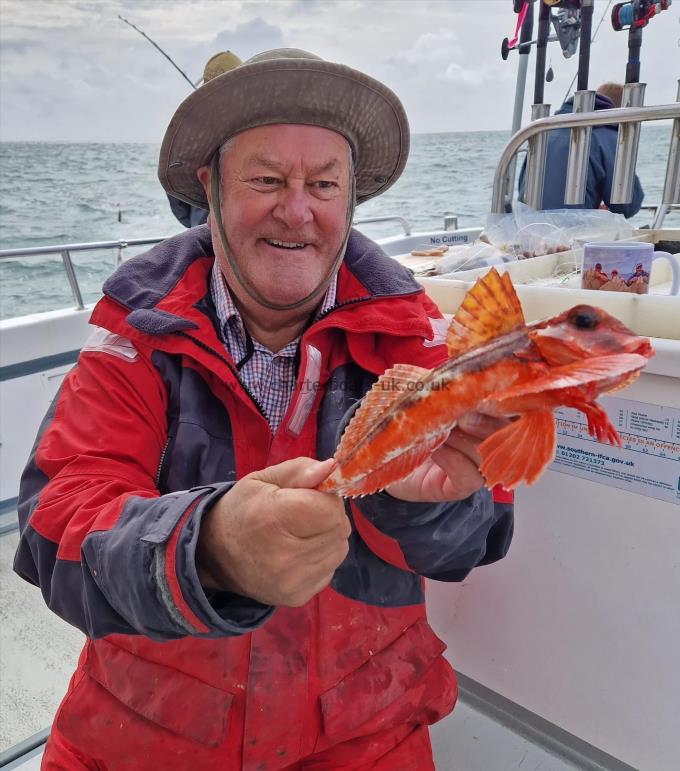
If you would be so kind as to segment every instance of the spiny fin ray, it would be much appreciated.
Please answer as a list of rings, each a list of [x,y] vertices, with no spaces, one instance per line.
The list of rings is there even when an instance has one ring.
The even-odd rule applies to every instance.
[[[480,346],[499,336],[521,328],[525,323],[520,303],[508,274],[500,275],[494,267],[486,275],[478,279],[473,287],[469,290],[450,324],[446,340],[449,357],[455,358],[472,349]]]
[[[331,490],[323,487],[324,483],[318,488],[323,491],[334,492],[345,497],[354,497],[373,493],[383,489],[392,484],[405,478],[429,457],[433,451],[445,441],[449,433],[448,427],[446,430],[423,440],[375,470],[358,479],[352,480],[335,485]],[[331,481],[335,475],[331,475],[327,481]]]
[[[501,404],[507,400],[547,391],[551,392],[598,384],[627,374],[626,385],[632,381],[648,361],[644,356],[637,354],[616,354],[604,356],[593,357],[584,361],[579,361],[553,368],[545,376],[521,383],[493,396],[495,402]]]
[[[404,393],[414,388],[430,373],[428,369],[406,364],[397,364],[385,372],[373,385],[371,389],[364,397],[361,404],[347,426],[335,454],[335,458],[339,461],[344,460],[351,451],[358,445],[360,440],[370,431]]]

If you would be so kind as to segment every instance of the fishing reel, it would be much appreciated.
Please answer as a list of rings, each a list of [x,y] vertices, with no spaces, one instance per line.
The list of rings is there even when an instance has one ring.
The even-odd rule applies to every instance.
[[[569,58],[576,53],[580,36],[581,22],[581,0],[542,0],[543,4],[551,8],[550,18],[555,34],[548,37],[547,42],[559,41],[564,58]],[[518,33],[528,5],[535,0],[514,0],[513,5],[514,12],[519,15],[517,26],[512,40],[506,38],[502,41],[501,54],[503,61],[507,60],[510,51],[515,50],[522,46],[531,46],[536,44],[537,40],[531,40],[525,43],[518,43]],[[549,82],[553,77],[548,77]]]
[[[580,9],[577,3],[575,7],[564,5],[560,5],[555,12],[551,14],[551,21],[561,48],[564,58],[569,58],[575,54],[577,49],[580,35],[581,25],[581,18]]]
[[[627,29],[639,29],[647,25],[652,18],[670,7],[672,0],[658,0],[655,2],[652,0],[633,0],[629,2],[618,3],[613,6],[611,17],[612,26],[615,31],[621,31]]]

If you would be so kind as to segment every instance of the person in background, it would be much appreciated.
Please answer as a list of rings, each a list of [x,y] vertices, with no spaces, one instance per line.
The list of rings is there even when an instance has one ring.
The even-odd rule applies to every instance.
[[[512,494],[488,492],[478,468],[480,443],[506,423],[490,416],[469,414],[414,473],[381,492],[350,500],[315,489],[331,472],[338,438],[354,408],[381,374],[398,363],[431,368],[447,360],[444,335],[435,333],[443,316],[411,274],[351,226],[356,205],[386,191],[401,175],[409,153],[409,125],[401,102],[387,86],[363,73],[295,48],[264,52],[202,86],[179,106],[166,132],[159,159],[159,178],[167,192],[211,210],[207,224],[186,231],[125,262],[108,280],[91,319],[95,328],[43,422],[19,490],[20,540],[14,570],[41,588],[50,608],[88,635],[78,666],[52,727],[43,762],[44,771],[156,771],[355,769],[433,771],[428,726],[452,711],[458,688],[443,645],[426,621],[424,578],[459,583],[473,569],[504,557],[513,533]]]
[[[640,210],[644,194],[639,178],[635,176],[632,199],[629,204],[612,204],[610,200],[618,132],[618,124],[609,124],[591,128],[588,174],[584,202],[580,205],[564,205],[564,192],[570,140],[570,128],[559,129],[548,132],[542,203],[541,210],[569,208],[607,208],[628,218],[633,216]],[[601,85],[596,92],[594,110],[600,110],[621,107],[623,85],[608,82]],[[524,201],[526,160],[519,174],[518,195],[520,201]],[[573,113],[573,97],[567,99],[556,114]]]
[[[644,281],[648,282],[650,277],[648,272],[644,270],[643,263],[638,263],[635,268],[635,269],[626,280],[626,283],[630,286],[634,282],[640,279]]]
[[[208,210],[188,203],[168,193],[167,196],[171,210],[177,219],[184,227],[189,228],[206,223],[208,215]],[[229,50],[213,55],[206,64],[201,78],[195,85],[201,85],[241,64],[242,60]]]

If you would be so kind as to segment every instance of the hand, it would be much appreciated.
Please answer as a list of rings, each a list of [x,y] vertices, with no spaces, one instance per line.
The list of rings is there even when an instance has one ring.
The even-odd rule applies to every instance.
[[[245,476],[203,515],[195,561],[202,587],[234,592],[269,605],[301,606],[329,584],[334,572],[346,556],[351,528],[340,497],[313,490],[332,470],[333,460],[321,462],[306,458],[296,458]]]
[[[405,501],[420,502],[452,501],[464,499],[483,486],[485,480],[478,469],[480,462],[478,447],[484,439],[508,424],[507,420],[479,413],[468,413],[461,418],[444,443],[422,464],[418,467],[406,478],[389,486],[386,490],[391,496]]]

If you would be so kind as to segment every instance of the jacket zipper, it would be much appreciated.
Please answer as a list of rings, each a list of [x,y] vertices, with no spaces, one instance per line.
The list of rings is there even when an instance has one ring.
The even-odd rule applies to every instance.
[[[374,299],[373,297],[369,296],[364,296],[366,297],[355,298],[338,303],[325,311],[317,317],[314,323],[318,323],[320,321],[324,319],[330,314],[335,311],[343,307],[350,305],[368,301]]]
[[[257,399],[251,391],[241,379],[238,372],[231,363],[227,359],[205,343],[184,332],[180,331],[176,333],[190,340],[196,344],[201,348],[214,356],[219,360],[223,362],[234,376],[263,418],[268,422],[268,420],[263,408]]]
[[[155,485],[156,489],[159,489],[161,475],[166,454],[169,448],[170,440],[169,436],[166,440],[159,459],[158,467],[155,479]]]

